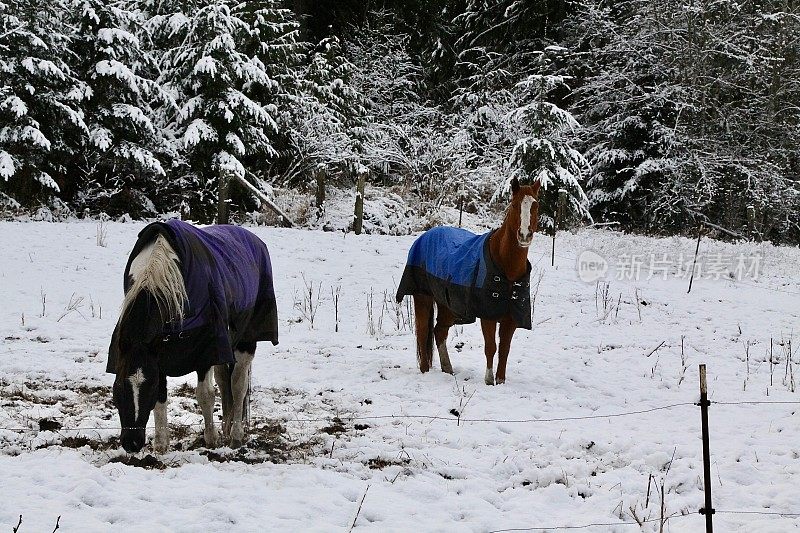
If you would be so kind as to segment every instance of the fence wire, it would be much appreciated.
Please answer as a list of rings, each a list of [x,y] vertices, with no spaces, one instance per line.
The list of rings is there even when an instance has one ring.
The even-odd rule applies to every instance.
[[[681,402],[678,403],[624,412],[543,418],[512,419],[490,418],[472,418],[453,415],[449,416],[418,414],[400,414],[351,416],[340,414],[322,418],[297,418],[277,419],[254,417],[253,421],[257,422],[306,423],[319,423],[348,422],[382,420],[424,420],[463,423],[503,423],[514,424],[563,422],[626,417],[689,406],[696,406],[697,402]],[[714,405],[800,405],[800,401],[710,401]],[[57,431],[79,431],[120,430],[120,426],[88,427],[81,427],[71,428],[61,426]],[[18,432],[47,431],[36,427],[0,427],[0,430]],[[193,427],[204,426],[203,421],[194,423],[172,423],[172,427]],[[65,417],[50,417],[44,419],[60,419]]]
[[[714,405],[759,405],[768,404],[777,405],[800,405],[800,401],[740,401],[736,402],[722,401],[713,401],[712,399],[711,404]]]
[[[638,522],[634,521],[624,521],[601,523],[590,523],[581,525],[538,527],[530,527],[512,528],[493,530],[488,533],[528,532],[533,531],[550,531],[569,530],[586,529],[594,527],[632,526],[640,526],[646,523],[660,522],[664,524],[671,520],[693,516],[693,514],[672,514],[674,515],[650,519],[643,519]]]
[[[779,516],[784,517],[800,517],[800,512],[786,512],[764,511],[743,511],[721,510],[715,510],[715,514],[729,514],[752,515]]]
[[[320,418],[289,418],[285,419],[253,418],[254,421],[278,421],[284,423],[295,423],[346,422],[380,420],[434,420],[461,423],[509,423],[513,424],[534,423],[548,423],[570,421],[579,421],[595,419],[617,418],[644,414],[687,406],[695,406],[695,402],[683,402],[633,411],[590,415],[568,416],[563,417],[516,419],[470,418],[453,415],[449,416],[416,414],[367,415],[361,416],[334,415],[330,417]],[[120,426],[66,428],[62,426],[57,431],[110,430],[120,430]],[[0,430],[20,432],[33,431],[47,431],[34,427],[0,427]],[[184,424],[172,424],[176,427],[188,427],[203,426],[203,422]],[[45,417],[45,419],[53,419],[57,417]]]

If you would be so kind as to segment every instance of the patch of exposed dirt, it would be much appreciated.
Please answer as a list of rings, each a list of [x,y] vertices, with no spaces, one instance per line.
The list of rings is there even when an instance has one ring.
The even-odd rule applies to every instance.
[[[152,455],[149,454],[141,458],[134,456],[120,456],[112,458],[108,463],[116,463],[147,469],[153,469],[164,470],[169,466]]]
[[[169,394],[174,395],[181,396],[191,398],[195,398],[195,387],[194,387],[187,383],[184,383],[174,389],[170,389]]]
[[[346,432],[346,428],[342,420],[337,417],[333,417],[331,425],[321,429],[321,432],[333,435],[337,435]]]
[[[47,418],[39,419],[39,431],[56,431],[62,428],[62,424],[56,420]]]
[[[363,431],[371,427],[366,424],[352,424],[337,417],[310,427],[284,419],[300,413],[311,419],[328,418],[330,412],[341,412],[341,406],[332,398],[314,398],[309,405],[307,392],[286,388],[254,388],[254,394],[265,397],[269,412],[279,418],[263,418],[256,415],[252,420],[243,447],[231,450],[223,440],[219,449],[209,450],[204,442],[202,423],[194,400],[195,392],[193,385],[182,383],[168,392],[171,397],[170,452],[174,452],[171,459],[157,459],[153,456],[117,458],[111,461],[137,467],[162,469],[180,466],[190,459],[187,455],[202,455],[214,462],[240,462],[248,464],[305,462],[314,455],[326,452],[324,445],[329,435],[340,438],[355,431]],[[93,429],[98,420],[116,420],[116,408],[112,405],[112,387],[99,382],[64,381],[29,378],[23,381],[8,381],[0,379],[0,391],[2,408],[10,415],[11,427],[27,428],[25,437],[32,445],[32,449],[58,447],[80,450],[89,461],[104,464],[108,459],[107,451],[119,449],[118,430],[113,429],[117,424],[108,422],[109,430]],[[14,453],[14,445],[4,452],[4,442],[0,442],[0,453]],[[144,452],[152,450],[152,429]],[[217,407],[217,428],[221,413]],[[375,463],[375,468],[382,468],[381,463]],[[6,439],[16,443],[19,439]],[[47,407],[46,414],[40,412]]]
[[[306,438],[293,439],[289,437],[283,424],[277,421],[265,421],[257,424],[250,429],[248,439],[242,447],[233,450],[224,448],[214,450],[206,449],[202,438],[197,439],[185,449],[191,450],[200,449],[199,453],[214,462],[240,462],[248,464],[257,464],[266,462],[277,463],[284,463],[303,460],[313,453],[313,447],[321,443],[319,436],[313,436]]]
[[[77,435],[73,436],[66,436],[60,439],[55,439],[39,445],[37,449],[56,447],[62,447],[75,449],[79,449],[87,446],[94,451],[105,451],[115,449],[119,447],[119,441],[116,436],[106,439],[89,437],[85,435]]]
[[[383,469],[387,467],[394,466],[406,466],[411,462],[411,458],[394,459],[390,459],[379,457],[368,459],[367,464],[370,469]]]

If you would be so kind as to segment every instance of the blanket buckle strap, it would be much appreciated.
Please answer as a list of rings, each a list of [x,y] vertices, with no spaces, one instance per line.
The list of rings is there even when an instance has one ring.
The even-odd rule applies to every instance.
[[[185,338],[185,335],[183,331],[179,332],[165,335],[162,340],[162,342],[168,342],[174,339],[176,339],[180,340]]]

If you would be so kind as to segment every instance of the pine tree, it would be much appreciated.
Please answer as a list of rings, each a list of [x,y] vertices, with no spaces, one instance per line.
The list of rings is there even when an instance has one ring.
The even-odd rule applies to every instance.
[[[159,183],[165,179],[165,172],[159,156],[165,148],[161,130],[153,123],[154,111],[150,104],[170,106],[170,99],[149,76],[155,69],[150,56],[144,49],[136,33],[136,17],[134,13],[100,0],[74,0],[72,7],[75,14],[77,32],[71,47],[76,59],[76,71],[80,73],[88,89],[84,105],[85,119],[89,129],[88,142],[78,165],[83,171],[85,183],[82,188],[82,196],[88,205],[101,205],[105,210],[114,209],[105,198],[120,191],[127,192],[120,201],[129,204],[137,202],[131,190],[155,198]],[[155,207],[148,198],[139,198],[138,202],[151,210]],[[125,211],[133,209],[134,205],[121,205],[118,209]]]
[[[628,227],[648,228],[658,187],[677,183],[674,171],[679,167],[686,141],[674,127],[680,107],[686,93],[679,83],[670,83],[667,69],[661,66],[659,53],[647,36],[658,32],[647,23],[633,2],[617,4],[613,10],[597,2],[587,2],[575,20],[569,22],[569,42],[575,51],[575,62],[580,64],[569,68],[583,80],[576,90],[576,109],[585,128],[581,145],[585,150],[592,169],[587,184],[592,212],[600,219],[617,221]]]
[[[797,145],[798,109],[789,103],[797,99],[798,56],[796,52],[800,20],[786,15],[782,1],[764,4],[721,2],[708,5],[700,2],[627,0],[608,7],[602,2],[584,1],[581,15],[570,23],[570,42],[580,53],[572,67],[584,81],[577,91],[577,112],[588,133],[583,139],[592,168],[589,194],[595,215],[620,222],[629,228],[670,232],[694,230],[698,222],[709,221],[735,231],[745,231],[747,206],[756,207],[761,233],[782,240],[781,231],[799,231],[797,169],[792,170],[791,145]]]
[[[589,168],[588,160],[573,146],[574,134],[580,125],[572,114],[546,99],[557,90],[566,87],[567,77],[547,73],[551,68],[552,56],[556,56],[565,51],[558,47],[550,47],[541,53],[538,63],[540,72],[529,76],[517,84],[517,101],[521,103],[511,114],[511,119],[518,123],[523,135],[517,139],[510,155],[510,162],[513,169],[512,175],[524,182],[538,181],[546,192],[540,195],[540,201],[543,205],[545,213],[555,213],[557,189],[564,189],[568,192],[570,212],[577,214],[579,219],[590,218],[589,201],[579,181]]]
[[[321,165],[332,171],[340,171],[353,175],[364,163],[364,144],[370,134],[369,128],[370,120],[363,97],[350,82],[355,67],[344,55],[340,39],[332,37],[323,40],[315,48],[303,73],[303,93],[295,112],[295,150],[306,168]]]
[[[258,61],[272,83],[266,85],[262,84],[250,88],[249,96],[262,105],[271,105],[271,112],[277,128],[271,135],[272,146],[278,153],[284,165],[293,166],[291,146],[294,140],[294,115],[293,110],[301,106],[303,87],[303,70],[308,48],[307,43],[299,41],[299,24],[291,10],[283,8],[278,0],[259,0],[239,4],[235,11],[249,26],[249,34],[241,50]],[[255,169],[266,170],[266,166],[257,158],[245,160]]]
[[[276,90],[277,82],[269,77],[261,60],[243,51],[252,36],[250,26],[223,1],[215,1],[177,20],[173,15],[171,30],[181,44],[165,53],[163,78],[178,95],[179,109],[173,124],[177,149],[182,153],[188,167],[184,193],[191,198],[193,213],[210,220],[220,175],[229,171],[243,177],[245,172],[244,158],[248,156],[276,157],[271,137],[278,129],[274,117],[277,111],[274,104],[263,104],[250,97],[264,90]]]
[[[75,190],[75,184],[69,180],[68,162],[79,146],[86,129],[80,105],[87,90],[75,77],[66,61],[69,36],[65,34],[61,16],[66,10],[61,1],[41,0],[8,0],[0,4],[0,74],[2,81],[0,92],[0,193],[4,192],[25,205],[45,200],[52,194],[61,193],[67,196]]]

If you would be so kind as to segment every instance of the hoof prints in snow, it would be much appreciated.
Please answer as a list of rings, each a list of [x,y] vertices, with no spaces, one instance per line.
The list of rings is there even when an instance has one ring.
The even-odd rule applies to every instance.
[[[323,435],[333,435],[339,438],[356,428],[348,428],[340,418],[334,416],[329,423],[319,422],[315,426],[303,424],[295,429],[283,421],[259,416],[258,403],[263,401],[271,404],[270,414],[288,414],[320,420],[328,418],[329,411],[336,408],[329,399],[307,398],[304,393],[286,388],[255,388],[253,394],[253,418],[243,446],[237,449],[226,448],[207,449],[202,434],[202,421],[194,396],[194,386],[185,383],[169,390],[170,451],[160,458],[147,453],[149,447],[145,448],[143,456],[125,454],[120,450],[116,412],[111,401],[111,387],[48,380],[16,383],[0,380],[3,412],[0,422],[0,453],[14,456],[40,449],[65,448],[80,450],[86,459],[98,466],[108,463],[116,463],[149,469],[165,469],[196,461],[197,456],[205,457],[211,463],[305,463],[317,453],[325,454]],[[219,430],[221,409],[218,403],[215,409]],[[282,413],[275,413],[275,406],[281,406]],[[363,430],[370,426],[358,424],[358,429]]]

